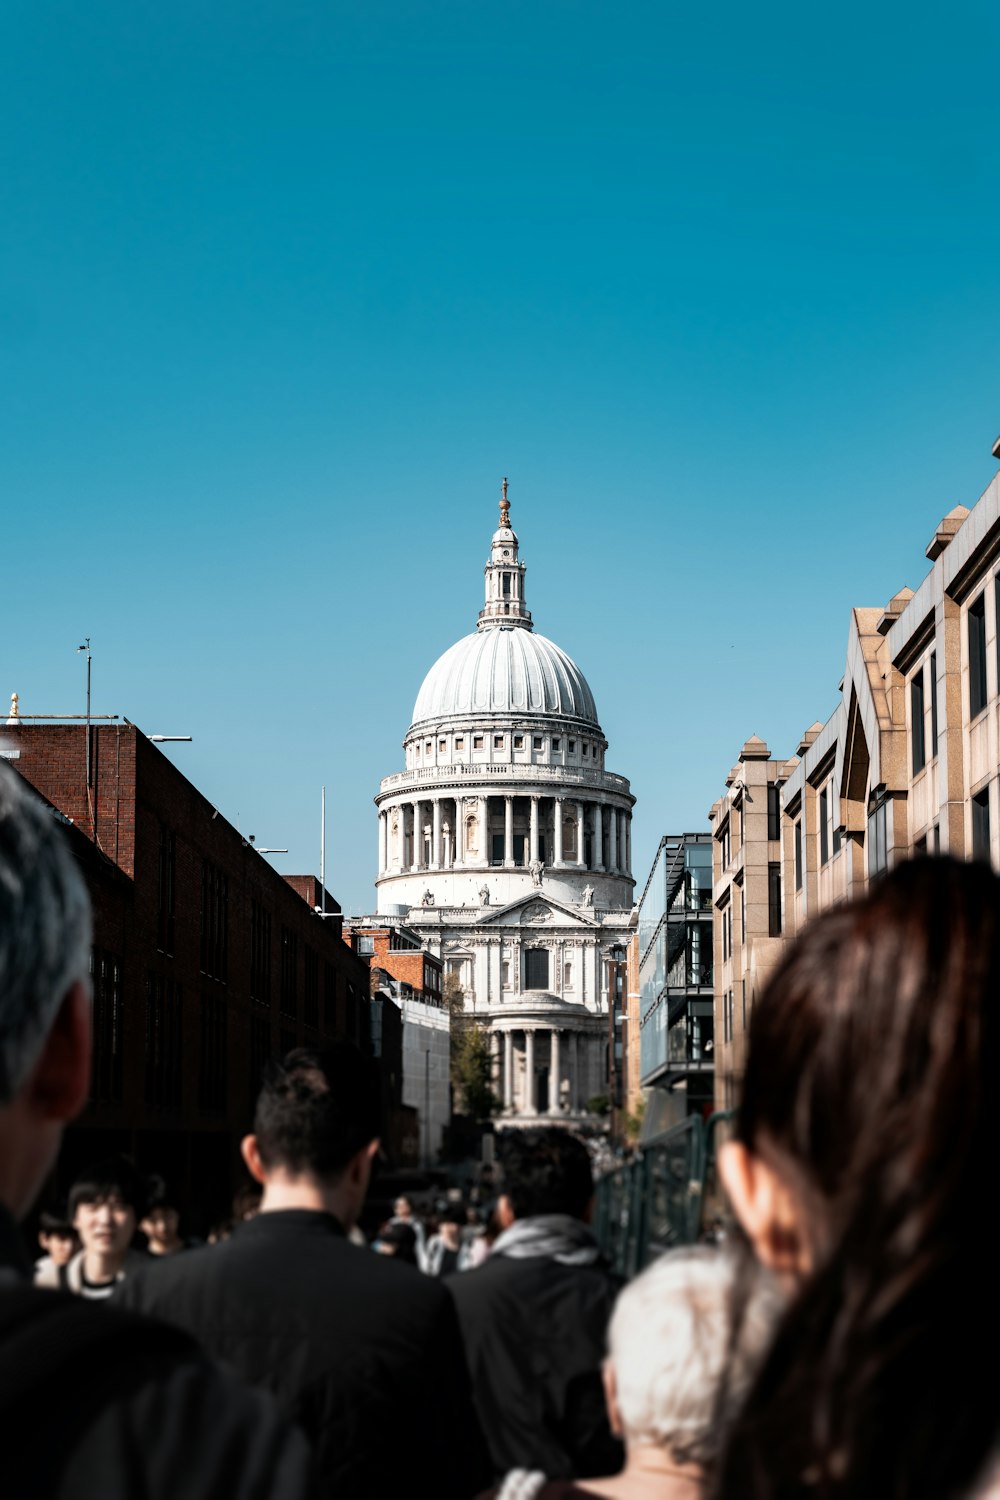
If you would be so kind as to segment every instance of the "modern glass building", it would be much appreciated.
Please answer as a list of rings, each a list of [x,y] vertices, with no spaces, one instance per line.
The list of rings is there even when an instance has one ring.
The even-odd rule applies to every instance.
[[[700,1113],[711,1108],[713,1093],[713,958],[712,835],[708,832],[663,837],[638,907],[640,1058],[640,1084],[679,1094],[676,1113]]]

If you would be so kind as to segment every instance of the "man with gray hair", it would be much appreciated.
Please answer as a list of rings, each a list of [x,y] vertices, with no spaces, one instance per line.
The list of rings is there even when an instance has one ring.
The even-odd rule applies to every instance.
[[[309,1454],[303,1439],[281,1423],[269,1402],[222,1375],[187,1336],[138,1317],[30,1285],[30,1268],[16,1223],[26,1215],[54,1162],[64,1127],[81,1109],[88,1095],[90,1064],[90,905],[85,886],[53,813],[10,768],[0,764],[0,1430],[4,1431],[4,1497],[50,1496],[57,1500],[99,1493],[107,1500],[141,1493],[151,1499],[308,1493]],[[44,1443],[32,1438],[42,1426]]]

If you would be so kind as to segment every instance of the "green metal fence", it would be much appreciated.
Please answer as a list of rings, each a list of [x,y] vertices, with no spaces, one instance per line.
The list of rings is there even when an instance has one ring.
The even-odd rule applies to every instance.
[[[715,1163],[720,1131],[731,1117],[731,1112],[716,1112],[705,1123],[700,1116],[690,1116],[660,1136],[644,1145],[633,1160],[609,1172],[597,1182],[595,1229],[603,1253],[619,1273],[630,1278],[666,1250],[677,1245],[696,1242],[710,1226],[709,1220],[718,1210]]]

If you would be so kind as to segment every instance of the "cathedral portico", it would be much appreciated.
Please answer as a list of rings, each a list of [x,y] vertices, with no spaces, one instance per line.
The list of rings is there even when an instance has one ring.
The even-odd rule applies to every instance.
[[[609,949],[628,938],[634,887],[631,871],[631,819],[634,802],[627,779],[605,768],[607,747],[590,688],[576,664],[559,647],[536,632],[525,601],[525,571],[505,494],[485,571],[485,603],[475,629],[440,656],[421,686],[404,744],[405,768],[383,779],[378,795],[378,911],[405,917],[461,985],[466,1010],[492,1033],[496,1089],[503,1101],[502,1123],[514,1125],[542,1117],[572,1121],[606,1088]]]

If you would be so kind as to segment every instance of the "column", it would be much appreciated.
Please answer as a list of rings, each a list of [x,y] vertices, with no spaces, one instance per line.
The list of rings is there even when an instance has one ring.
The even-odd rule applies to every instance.
[[[438,796],[432,800],[432,827],[431,868],[440,869],[442,865],[442,833],[441,800]]]
[[[584,806],[582,801],[577,803],[577,864],[581,869],[585,867],[585,829]]]
[[[593,848],[593,857],[592,868],[596,871],[603,871],[604,867],[603,860],[603,830],[602,807],[601,802],[595,802],[593,811],[594,821]]]
[[[488,797],[482,796],[478,799],[479,807],[478,815],[480,832],[479,837],[480,865],[489,869],[491,861],[491,848],[489,840],[489,812]]]
[[[532,795],[530,801],[529,846],[529,861],[536,861],[539,857],[539,799],[538,795]]]
[[[569,1100],[571,1112],[577,1113],[581,1108],[579,1085],[579,1032],[574,1032],[569,1035],[568,1069],[570,1077],[570,1089]]]
[[[509,1029],[502,1033],[503,1050],[503,1076],[502,1095],[504,1107],[509,1108],[513,1103],[513,1033]]]
[[[513,795],[506,795],[504,799],[505,808],[504,851],[504,863],[508,866],[512,865],[514,857],[513,850]]]
[[[380,810],[379,815],[379,873],[384,873],[387,867],[387,838],[388,816],[386,810]]]
[[[534,1031],[530,1029],[525,1029],[525,1082],[524,1105],[522,1113],[527,1114],[534,1114],[536,1101],[535,1084]]]
[[[555,797],[554,802],[554,814],[553,833],[554,837],[553,862],[557,867],[562,865],[563,861],[563,801],[562,797]]]
[[[629,868],[627,858],[627,852],[626,815],[624,810],[619,810],[618,815],[619,828],[618,833],[619,870],[624,875],[629,875]]]
[[[609,870],[614,874],[618,868],[618,841],[617,837],[618,829],[618,815],[616,809],[610,807],[608,811],[609,827]]]
[[[557,1028],[553,1026],[550,1035],[550,1063],[549,1114],[556,1114],[560,1113],[560,1063],[559,1032]]]
[[[626,873],[631,874],[632,870],[631,822],[631,814],[626,812],[625,816],[626,824]]]
[[[454,860],[456,866],[464,866],[465,858],[465,830],[464,799],[456,797],[454,801],[455,809],[455,819],[454,842],[455,855]]]
[[[420,868],[420,845],[421,841],[420,818],[420,803],[415,801],[412,805],[413,839],[412,846],[412,860],[411,869],[415,871]]]

